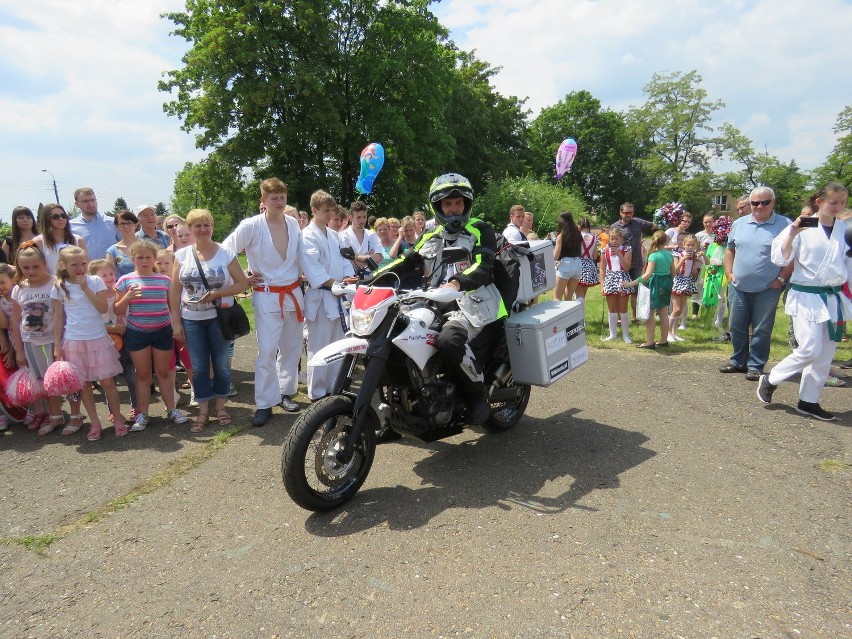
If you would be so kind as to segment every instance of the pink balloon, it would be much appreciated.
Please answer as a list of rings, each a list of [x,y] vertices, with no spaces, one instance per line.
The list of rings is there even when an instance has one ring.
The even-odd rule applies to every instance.
[[[556,158],[556,179],[559,180],[563,177],[565,173],[569,172],[577,153],[577,142],[571,138],[567,138],[560,144]]]

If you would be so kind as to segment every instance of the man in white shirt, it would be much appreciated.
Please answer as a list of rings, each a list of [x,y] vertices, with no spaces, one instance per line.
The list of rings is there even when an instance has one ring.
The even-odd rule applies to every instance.
[[[83,238],[85,242],[88,255],[90,260],[105,258],[107,249],[118,241],[119,237],[112,217],[98,212],[97,207],[97,199],[92,189],[88,187],[83,187],[75,190],[74,195],[75,204],[80,210],[80,214],[69,220],[71,232]]]
[[[524,224],[525,210],[522,205],[516,204],[511,207],[509,213],[509,223],[503,231],[503,235],[509,242],[516,243],[525,241],[526,239],[521,230],[521,226]]]
[[[360,200],[356,200],[350,206],[351,223],[340,236],[340,247],[352,247],[356,255],[355,268],[366,268],[366,258],[371,257],[377,264],[382,261],[382,256],[379,238],[375,233],[366,228],[368,212],[366,204]]]
[[[236,254],[245,251],[253,274],[250,279],[253,291],[252,299],[258,348],[255,370],[255,398],[256,410],[251,422],[253,426],[262,426],[271,418],[273,406],[278,405],[290,412],[299,411],[299,406],[291,398],[297,392],[299,359],[301,355],[304,299],[300,287],[302,241],[298,220],[284,213],[287,203],[287,187],[279,178],[269,178],[261,182],[261,204],[266,207],[264,212],[243,221],[222,243]],[[280,352],[280,371],[276,366],[276,359]]]

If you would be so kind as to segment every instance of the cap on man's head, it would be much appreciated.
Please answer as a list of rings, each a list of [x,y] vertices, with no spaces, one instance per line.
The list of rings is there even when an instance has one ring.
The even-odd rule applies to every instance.
[[[135,212],[135,213],[138,217],[141,213],[147,209],[149,209],[153,212],[156,212],[155,208],[150,205],[144,204],[136,207]]]

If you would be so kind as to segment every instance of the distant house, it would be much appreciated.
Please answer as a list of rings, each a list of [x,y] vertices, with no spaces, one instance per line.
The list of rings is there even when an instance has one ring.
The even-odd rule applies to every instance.
[[[729,214],[734,210],[736,201],[740,194],[733,191],[712,191],[707,193],[708,198],[712,201],[712,210],[718,214]]]

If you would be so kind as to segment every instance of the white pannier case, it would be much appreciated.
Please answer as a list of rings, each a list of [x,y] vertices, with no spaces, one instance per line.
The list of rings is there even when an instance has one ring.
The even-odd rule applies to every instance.
[[[536,240],[528,242],[529,249],[533,252],[533,259],[520,259],[520,277],[518,294],[516,302],[527,302],[555,287],[556,279],[556,271],[553,256],[553,244],[548,240]]]
[[[547,387],[589,359],[585,333],[585,320],[583,304],[579,301],[563,302],[548,301],[531,306],[527,310],[511,315],[505,322],[506,337],[514,382]]]

